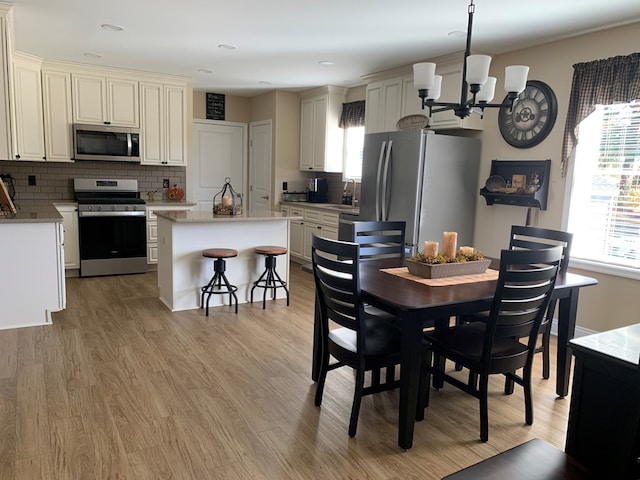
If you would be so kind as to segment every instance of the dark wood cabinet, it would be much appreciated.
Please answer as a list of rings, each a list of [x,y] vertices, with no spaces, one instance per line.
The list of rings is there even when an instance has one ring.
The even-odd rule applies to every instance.
[[[504,185],[497,188],[482,187],[479,194],[485,198],[487,205],[499,204],[539,208],[541,210],[546,210],[548,193],[551,160],[492,160],[490,177],[504,179]]]
[[[574,457],[592,471],[602,475],[597,478],[640,479],[640,470],[638,462],[640,455],[640,368],[638,364],[640,353],[640,324],[570,340],[570,345],[576,358],[565,452]]]

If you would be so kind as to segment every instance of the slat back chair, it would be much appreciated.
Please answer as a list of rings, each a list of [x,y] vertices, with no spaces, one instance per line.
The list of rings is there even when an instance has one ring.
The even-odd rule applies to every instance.
[[[399,381],[374,384],[364,387],[366,371],[395,367],[400,361],[400,331],[392,322],[365,314],[361,297],[359,267],[359,245],[351,242],[345,242],[314,236],[312,240],[312,263],[321,323],[320,330],[322,338],[322,356],[315,398],[315,406],[321,405],[327,372],[343,366],[349,366],[355,370],[355,388],[349,426],[349,436],[355,436],[361,400],[362,396],[399,387]],[[330,363],[330,356],[335,357],[336,363]]]
[[[425,335],[434,354],[434,365],[428,368],[427,383],[431,372],[435,377],[434,384],[440,385],[445,381],[478,398],[480,403],[480,435],[482,441],[488,441],[488,380],[490,374],[501,374],[523,387],[525,400],[525,419],[527,424],[533,424],[533,408],[531,388],[531,371],[538,334],[553,290],[561,258],[562,247],[536,250],[503,250],[501,254],[499,276],[489,316],[485,322],[466,323],[443,329],[438,329]],[[448,359],[471,371],[467,383],[445,372],[442,363],[442,359]],[[427,391],[425,404],[429,404]],[[516,374],[522,368],[522,375]]]
[[[510,244],[510,249],[523,249],[536,250],[553,246],[562,246],[562,257],[559,269],[559,273],[565,273],[568,268],[573,237],[572,233],[536,227],[514,225],[511,229]],[[557,302],[556,299],[551,299],[541,328],[542,339],[541,343],[536,349],[536,353],[543,353],[543,378],[548,379],[550,375],[550,359],[549,346],[551,334],[551,328]]]
[[[402,221],[389,221],[385,222],[369,221],[357,221],[353,223],[353,241],[360,245],[360,260],[387,258],[404,258],[405,254],[405,238],[406,222]]]

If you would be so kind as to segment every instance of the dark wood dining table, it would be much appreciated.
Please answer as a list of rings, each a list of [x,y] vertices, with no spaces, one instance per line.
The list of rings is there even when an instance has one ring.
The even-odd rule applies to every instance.
[[[412,447],[419,387],[423,328],[432,326],[448,325],[450,317],[488,310],[498,281],[494,280],[450,286],[433,287],[381,271],[381,269],[404,266],[404,261],[397,259],[382,260],[369,260],[360,264],[361,287],[363,301],[397,316],[401,330],[401,359],[398,446],[406,450]],[[574,337],[579,293],[581,288],[597,284],[597,279],[572,273],[558,274],[553,297],[558,299],[558,329],[556,383],[556,392],[559,397],[565,397],[568,393],[571,358],[571,350],[567,342]],[[317,380],[322,345],[316,321],[312,374],[313,381]]]

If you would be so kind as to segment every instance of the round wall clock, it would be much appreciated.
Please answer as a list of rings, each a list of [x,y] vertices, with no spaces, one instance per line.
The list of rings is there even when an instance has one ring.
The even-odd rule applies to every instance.
[[[501,108],[498,118],[500,132],[505,141],[516,148],[530,148],[542,142],[552,130],[557,116],[557,99],[551,87],[542,81],[531,80],[527,82],[525,90],[520,93],[511,110]]]

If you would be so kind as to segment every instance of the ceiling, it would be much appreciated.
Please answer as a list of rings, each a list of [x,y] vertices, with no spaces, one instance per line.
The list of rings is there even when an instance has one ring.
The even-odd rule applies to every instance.
[[[172,74],[191,77],[194,89],[229,94],[251,96],[274,89],[301,90],[321,85],[353,86],[362,83],[361,76],[465,49],[465,38],[448,36],[451,31],[466,31],[468,0],[401,0],[397,3],[386,0],[276,0],[182,0],[178,2],[163,0],[14,0],[15,34],[15,49],[47,58]],[[640,0],[537,0],[533,2],[515,2],[511,0],[476,0],[472,49],[491,54],[499,54],[603,28],[640,21]],[[124,26],[124,31],[104,30],[103,23]],[[219,48],[221,44],[235,45],[235,50]],[[99,54],[100,58],[89,57],[84,54]],[[332,65],[321,65],[320,61],[331,61]]]

